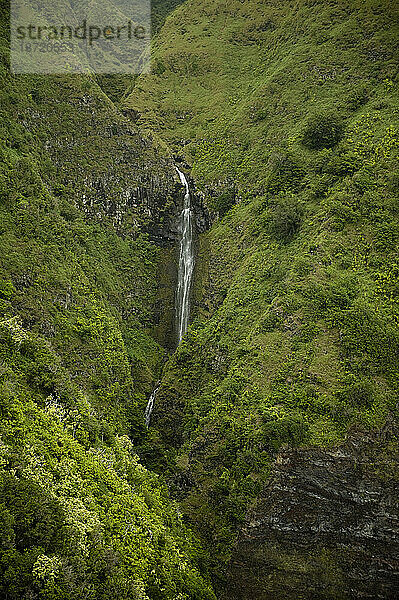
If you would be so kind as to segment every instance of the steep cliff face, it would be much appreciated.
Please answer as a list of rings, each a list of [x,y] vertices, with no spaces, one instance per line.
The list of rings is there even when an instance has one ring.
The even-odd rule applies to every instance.
[[[54,168],[50,173],[43,172],[43,177],[50,190],[74,203],[88,218],[96,221],[107,220],[122,234],[134,237],[143,232],[149,233],[152,240],[162,245],[175,240],[179,195],[176,191],[173,163],[170,157],[150,140],[145,138],[131,121],[120,113],[98,86],[94,78],[83,77],[71,79],[53,76],[49,77],[30,77],[20,81],[18,89],[22,97],[8,113],[23,129],[28,130],[37,147],[43,147]]]
[[[6,68],[2,71],[3,93],[2,157],[3,165],[3,231],[16,232],[18,239],[11,242],[20,259],[11,261],[11,248],[3,247],[3,277],[14,282],[19,305],[19,314],[33,326],[52,337],[59,333],[60,353],[64,345],[58,308],[73,311],[82,295],[82,289],[78,289],[79,278],[85,279],[87,288],[92,284],[122,319],[124,334],[135,340],[130,351],[138,357],[137,339],[132,332],[141,329],[140,337],[155,370],[163,351],[154,345],[151,333],[157,334],[157,322],[165,318],[165,311],[156,307],[158,292],[158,272],[166,266],[162,252],[175,247],[177,238],[177,224],[182,195],[171,157],[139,132],[138,128],[121,114],[91,77],[26,76],[11,77]],[[43,264],[47,264],[54,274],[42,275],[46,283],[42,291],[45,297],[40,312],[32,285]],[[72,258],[66,262],[62,255],[69,251]],[[157,375],[148,373],[144,378],[153,380]],[[151,383],[143,381],[145,390],[150,389]],[[173,261],[169,268],[173,274],[175,269]],[[166,327],[164,338],[171,333]],[[165,340],[158,336],[161,345]]]
[[[248,514],[232,556],[227,589],[223,597],[229,600],[284,600],[302,598],[306,600],[336,598],[344,599],[395,600],[399,584],[399,505],[397,493],[397,472],[398,458],[397,431],[388,426],[386,431],[377,436],[359,432],[352,434],[344,445],[328,450],[317,449],[287,450],[279,454],[273,467],[270,480],[254,507]]]
[[[164,370],[153,417],[148,459],[163,472],[169,468],[170,482],[186,516],[212,549],[214,579],[223,588],[224,569],[250,506],[266,494],[276,499],[274,488],[265,487],[273,471],[276,453],[282,448],[340,447],[353,427],[360,427],[366,437],[397,416],[398,296],[398,103],[396,6],[377,0],[362,2],[310,0],[237,1],[202,0],[185,2],[166,22],[154,46],[154,67],[149,77],[139,79],[126,102],[143,128],[156,130],[192,167],[192,175],[215,221],[208,232],[200,235],[191,329]],[[350,561],[335,541],[324,539],[333,567],[324,591],[317,588],[311,565],[303,562],[303,582],[309,582],[309,594],[324,593],[340,600],[348,594],[365,593],[361,573],[367,558],[352,579],[340,580]],[[259,556],[259,586],[251,579],[255,592],[283,598],[302,576],[292,576],[283,558],[292,551],[280,536],[276,553],[281,576],[270,567],[266,539],[263,545],[264,563]],[[355,468],[349,485],[345,465],[336,462],[336,485],[360,495],[363,483]],[[382,593],[391,594],[394,571],[390,567],[375,574]],[[240,578],[249,576],[251,557],[230,581],[230,590],[240,589]],[[286,491],[293,504],[307,503],[301,485]],[[310,531],[306,535],[309,555],[316,556],[320,547]],[[329,476],[327,465],[320,472],[312,461],[317,487]],[[329,526],[321,508],[314,505],[314,519]],[[382,504],[391,502],[383,484],[377,484]],[[391,539],[379,556],[389,561]],[[294,458],[286,470],[298,478]],[[241,596],[251,598],[251,589],[242,587]],[[261,571],[270,574],[270,589]],[[326,464],[334,459],[320,451]]]
[[[165,268],[165,256],[175,245],[177,230],[176,223],[183,197],[171,157],[124,117],[91,77],[12,76],[8,70],[7,17],[2,4],[0,28],[1,41],[0,216],[0,596],[12,600],[92,599],[147,600],[151,598],[191,598],[216,600],[210,584],[203,575],[204,552],[185,525],[162,480],[139,463],[137,448],[146,436],[143,413],[147,397],[158,377],[166,352],[156,331],[160,271]]]
[[[0,204],[0,490],[1,501],[0,592],[12,600],[110,600],[215,600],[208,569],[223,598],[230,599],[393,600],[397,582],[397,517],[394,427],[398,396],[398,125],[395,9],[389,1],[292,0],[189,0],[168,19],[155,45],[153,74],[137,79],[121,113],[111,100],[122,96],[114,78],[9,76],[6,51],[3,47]],[[177,221],[184,193],[174,171],[172,155],[191,170],[198,239],[191,329],[163,370],[150,432],[145,429],[142,410],[176,338],[173,332]],[[140,465],[136,451],[162,476],[158,476]],[[187,527],[189,522],[207,545],[207,553]],[[161,146],[152,137],[152,128],[171,147]],[[180,506],[169,499],[164,477]]]

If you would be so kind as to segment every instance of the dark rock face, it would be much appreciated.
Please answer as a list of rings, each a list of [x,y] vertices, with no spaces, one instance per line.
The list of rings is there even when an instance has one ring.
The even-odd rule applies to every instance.
[[[160,282],[157,305],[157,338],[162,340],[162,345],[172,352],[176,349],[178,343],[176,322],[175,299],[175,294],[177,283],[177,276],[179,257],[179,227],[181,211],[183,207],[185,191],[179,180],[172,193],[174,201],[167,204],[167,211],[163,211],[163,217],[162,221],[155,222],[150,234],[151,238],[164,248],[162,267],[158,277]],[[186,176],[190,187],[191,203],[194,219],[194,244],[197,263],[199,250],[199,234],[204,233],[210,226],[210,217],[201,195],[196,189],[194,180],[190,176],[190,166],[175,157],[175,161]],[[191,309],[193,313],[193,288],[190,295]],[[173,171],[176,181],[178,177],[173,164]],[[157,407],[160,405],[161,391],[158,397]],[[194,283],[197,273],[195,271],[194,276]]]
[[[110,223],[121,235],[134,238],[144,232],[157,246],[166,247],[176,243],[178,235],[178,216],[183,196],[176,175],[172,158],[160,150],[153,140],[146,138],[131,119],[134,115],[130,113],[122,114],[104,95],[98,87],[93,84],[89,91],[85,92],[77,86],[71,86],[66,78],[51,79],[55,85],[46,87],[46,81],[38,80],[36,92],[40,95],[41,101],[34,109],[30,107],[23,113],[24,126],[41,140],[52,164],[47,183],[50,191],[72,204],[90,220]]]
[[[95,83],[85,79],[70,80],[61,77],[35,79],[35,98],[21,114],[24,126],[33,136],[39,147],[44,147],[46,160],[41,176],[60,207],[60,212],[69,220],[80,218],[106,229],[116,231],[121,237],[135,240],[144,234],[160,250],[154,253],[158,264],[157,289],[148,323],[151,327],[153,336],[161,345],[171,350],[176,347],[174,294],[178,263],[179,218],[183,206],[184,190],[177,175],[173,157],[149,136],[144,134],[136,124],[137,116],[133,111],[120,112]],[[195,210],[197,222],[202,222],[202,209],[200,205]]]
[[[196,228],[197,233],[204,233],[210,228],[212,221],[211,217],[207,208],[204,201],[204,195],[199,192],[196,188],[193,180],[189,181],[192,191],[192,202],[194,211],[194,215]]]
[[[396,463],[393,448],[398,445],[383,438],[372,439],[357,433],[343,446],[330,450],[316,449],[292,450],[281,453],[277,458],[273,476],[257,505],[248,517],[237,544],[230,565],[229,582],[223,598],[231,600],[300,600],[348,599],[393,600],[399,598],[399,505],[397,473],[392,472]]]

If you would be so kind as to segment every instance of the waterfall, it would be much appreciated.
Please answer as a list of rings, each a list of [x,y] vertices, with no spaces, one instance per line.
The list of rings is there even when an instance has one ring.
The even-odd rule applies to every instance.
[[[185,194],[183,208],[180,216],[179,229],[179,260],[177,284],[176,297],[176,315],[178,339],[179,344],[188,328],[189,316],[189,299],[194,266],[193,229],[193,217],[191,207],[191,200],[189,188],[187,180],[184,174],[176,167],[180,180],[185,189]],[[145,423],[147,428],[149,427],[158,389],[160,384],[158,383],[151,395],[148,401],[144,414]]]
[[[154,408],[156,395],[159,388],[159,384],[157,384],[150,397],[147,404],[144,415],[145,423],[147,428],[149,427],[151,419],[151,416]]]
[[[180,216],[179,232],[180,234],[180,244],[178,274],[176,296],[176,313],[178,340],[179,344],[188,328],[189,316],[189,299],[194,266],[193,231],[193,217],[191,207],[191,200],[189,188],[187,180],[184,174],[176,167],[180,180],[185,189],[185,195],[183,209]]]

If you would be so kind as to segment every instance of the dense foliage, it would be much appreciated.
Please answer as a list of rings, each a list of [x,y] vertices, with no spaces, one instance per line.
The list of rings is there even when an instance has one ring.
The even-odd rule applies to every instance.
[[[153,2],[154,49],[152,74],[139,77],[11,76],[8,69],[7,16],[2,13],[0,169],[0,595],[11,600],[134,600],[215,600],[208,574],[219,584],[246,512],[267,483],[275,457],[284,447],[335,446],[352,430],[375,430],[396,417],[398,398],[398,264],[399,219],[397,28],[395,8],[387,0],[245,0],[174,0]],[[172,312],[174,255],[167,229],[178,204],[172,156],[191,165],[198,198],[208,207],[214,223],[199,237],[190,331],[164,368],[167,319],[160,316],[165,303]],[[372,476],[397,478],[392,457],[397,446],[385,444]],[[144,426],[143,413],[148,395],[161,376],[150,432]],[[323,575],[334,590],[333,567]]]
[[[9,73],[6,39],[7,19],[2,17],[0,217],[0,596],[11,600],[36,599],[157,599],[215,598],[202,574],[205,570],[203,551],[183,523],[177,506],[171,501],[164,483],[139,463],[136,444],[146,436],[143,417],[146,398],[159,374],[165,351],[154,338],[154,310],[161,253],[147,233],[161,221],[174,184],[171,163],[121,115],[91,77],[13,76]],[[142,201],[130,200],[141,195],[153,203],[151,215]]]
[[[260,2],[202,0],[185,3],[167,21],[155,46],[153,75],[139,79],[126,103],[140,113],[141,126],[158,130],[176,154],[184,155],[206,202],[217,219],[209,233],[201,238],[193,302],[196,314],[191,330],[169,363],[158,396],[158,417],[152,443],[154,468],[174,458],[171,479],[188,517],[216,552],[215,573],[220,574],[220,559],[225,560],[248,507],[262,489],[277,451],[285,446],[332,445],[342,441],[350,428],[377,429],[396,411],[398,399],[398,176],[398,88],[397,69],[398,41],[395,8],[388,2],[370,0],[366,2],[309,0]]]

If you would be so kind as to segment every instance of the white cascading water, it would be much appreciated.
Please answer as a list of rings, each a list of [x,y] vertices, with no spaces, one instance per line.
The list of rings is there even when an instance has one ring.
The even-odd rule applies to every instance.
[[[176,310],[177,324],[178,342],[180,343],[188,328],[189,316],[189,304],[191,284],[194,268],[193,228],[193,218],[191,206],[191,199],[188,182],[184,174],[176,167],[180,180],[185,189],[185,195],[183,209],[180,218],[180,247],[176,299]]]
[[[144,415],[145,423],[147,428],[149,427],[151,419],[151,417],[154,407],[156,395],[159,388],[159,383],[153,391],[148,401],[145,411]]]
[[[189,316],[189,299],[194,266],[193,229],[193,219],[191,207],[191,198],[188,183],[184,174],[176,167],[180,180],[185,189],[185,195],[183,209],[181,213],[179,226],[180,240],[179,261],[176,296],[176,313],[178,340],[179,344],[188,328]],[[147,404],[144,415],[146,427],[149,427],[157,393],[159,387],[159,383],[152,393]]]

